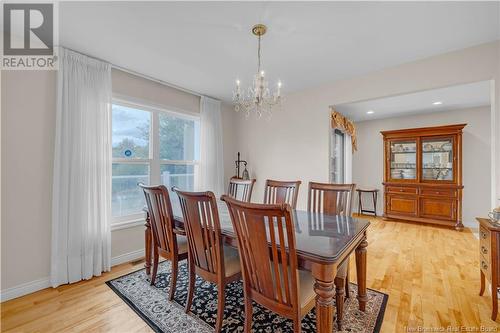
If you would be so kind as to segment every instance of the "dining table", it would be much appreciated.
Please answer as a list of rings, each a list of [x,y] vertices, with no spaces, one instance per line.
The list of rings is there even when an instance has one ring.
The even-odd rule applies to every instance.
[[[315,280],[314,289],[316,295],[315,304],[317,332],[329,333],[333,332],[335,288],[334,282],[338,267],[355,252],[357,284],[358,289],[357,296],[360,311],[365,311],[367,300],[366,282],[367,262],[367,230],[370,223],[367,219],[298,210],[294,210],[292,215],[295,233],[296,251],[299,268],[311,272]],[[224,243],[237,249],[237,240],[226,204],[221,201],[217,202],[222,235]],[[146,208],[145,231],[145,264],[146,274],[150,274],[152,251],[152,236],[149,215]],[[184,229],[184,221],[177,196],[172,192],[171,198],[175,227]]]

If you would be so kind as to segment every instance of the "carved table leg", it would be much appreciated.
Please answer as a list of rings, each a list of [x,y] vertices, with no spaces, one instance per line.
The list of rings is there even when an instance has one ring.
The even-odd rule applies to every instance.
[[[368,244],[367,239],[366,241],[366,234],[365,237],[358,246],[355,251],[356,259],[357,280],[358,286],[358,296],[359,308],[361,311],[365,311],[368,298],[367,299],[366,284],[367,262],[367,252],[366,248]]]
[[[145,266],[146,274],[150,276],[151,260],[152,240],[151,233],[150,218],[149,213],[146,213],[145,228],[146,226],[145,233]]]
[[[317,332],[324,333],[331,333],[333,330],[333,321],[335,289],[334,284],[334,278],[336,275],[337,267],[333,265],[323,265],[314,263],[312,267],[312,273],[315,279],[314,290],[316,294],[316,304],[315,302],[316,320]]]

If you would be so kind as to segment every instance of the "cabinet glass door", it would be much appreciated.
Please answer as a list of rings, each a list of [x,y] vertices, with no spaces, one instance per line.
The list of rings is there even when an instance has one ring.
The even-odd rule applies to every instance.
[[[399,140],[397,141],[391,141],[389,149],[390,149],[390,178],[394,180],[416,180],[416,169],[417,145],[416,140]]]
[[[422,180],[435,181],[452,181],[454,176],[453,151],[453,138],[430,138],[428,139],[422,139]]]

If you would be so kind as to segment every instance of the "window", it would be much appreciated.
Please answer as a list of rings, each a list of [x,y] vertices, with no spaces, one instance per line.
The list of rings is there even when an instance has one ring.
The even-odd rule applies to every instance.
[[[198,117],[176,113],[121,101],[114,101],[112,108],[112,155],[113,159],[112,174],[112,210],[113,220],[117,223],[139,219],[143,217],[142,209],[145,205],[144,196],[137,183],[154,184],[162,183],[170,189],[173,185],[186,190],[194,190],[197,179],[197,172],[199,157],[199,138],[200,126]]]
[[[330,160],[330,182],[335,183],[344,183],[344,162],[345,154],[344,156],[345,139],[345,135],[340,130],[336,129],[332,130]]]

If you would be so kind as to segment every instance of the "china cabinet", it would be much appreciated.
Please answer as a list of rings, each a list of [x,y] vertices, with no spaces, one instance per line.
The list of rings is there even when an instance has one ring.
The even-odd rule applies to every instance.
[[[452,226],[459,230],[463,229],[461,209],[462,209],[462,131],[466,124],[386,131],[382,131],[384,142],[384,217],[390,219],[406,220],[415,222],[430,223]]]

